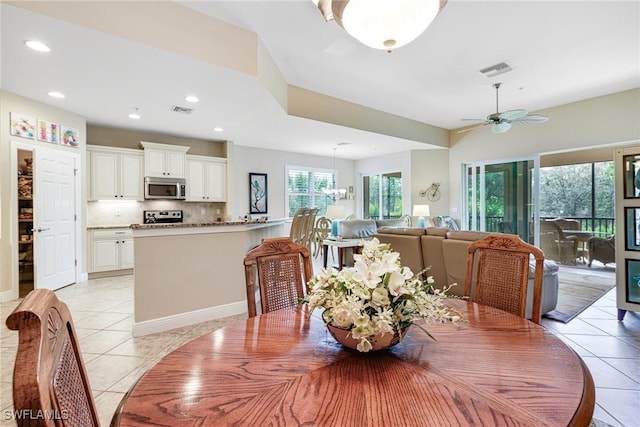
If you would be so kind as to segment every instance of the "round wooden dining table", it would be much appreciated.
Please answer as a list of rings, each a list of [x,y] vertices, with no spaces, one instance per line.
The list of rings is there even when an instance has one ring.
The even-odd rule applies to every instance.
[[[431,339],[416,325],[412,326],[402,342],[388,350],[362,353],[342,347],[328,333],[317,310],[310,315],[305,307],[279,310],[235,323],[195,339],[164,357],[140,379],[124,397],[112,421],[112,426],[466,426],[588,426],[594,410],[595,392],[591,375],[579,356],[558,338],[537,324],[493,308],[461,300],[448,300],[447,304],[454,306],[463,314],[465,320],[454,324],[423,324],[436,340]]]

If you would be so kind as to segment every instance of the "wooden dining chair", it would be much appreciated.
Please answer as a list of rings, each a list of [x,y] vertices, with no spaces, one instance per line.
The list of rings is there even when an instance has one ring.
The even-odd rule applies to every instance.
[[[13,399],[15,412],[19,426],[65,426],[84,427],[99,426],[99,421],[88,378],[84,365],[70,312],[67,306],[57,298],[53,292],[47,289],[37,289],[30,292],[8,317],[6,321],[7,328],[19,331],[19,340],[13,376]]]
[[[312,267],[309,249],[305,246],[299,244],[286,237],[264,238],[262,244],[248,252],[244,259],[247,298],[249,318],[257,315],[256,298],[256,285],[259,289],[261,313],[266,313],[274,310],[297,305],[306,293],[306,286],[312,275]]]
[[[519,236],[504,234],[491,234],[485,238],[472,242],[468,249],[467,262],[467,269],[465,281],[465,295],[475,302],[497,308],[524,318],[526,314],[526,302],[531,256],[535,258],[534,282],[531,320],[536,323],[540,323],[541,309],[541,301],[544,255],[540,249],[521,240]]]
[[[322,246],[323,241],[329,237],[331,233],[331,227],[332,223],[331,219],[324,217],[318,217],[315,223],[314,229],[313,246],[313,253],[312,255],[314,258],[321,254]]]

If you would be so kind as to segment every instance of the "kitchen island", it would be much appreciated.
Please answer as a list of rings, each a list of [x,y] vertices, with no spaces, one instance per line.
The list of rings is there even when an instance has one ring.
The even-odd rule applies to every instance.
[[[247,309],[243,259],[248,250],[260,244],[262,238],[284,236],[284,219],[264,222],[253,222],[150,224],[131,224],[134,241],[135,266],[134,271],[134,316],[133,335],[137,336],[150,334],[214,319],[245,313]]]

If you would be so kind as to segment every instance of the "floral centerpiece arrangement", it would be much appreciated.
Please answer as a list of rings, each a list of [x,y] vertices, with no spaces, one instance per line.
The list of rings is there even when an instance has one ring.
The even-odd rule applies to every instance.
[[[388,244],[382,244],[376,237],[371,240],[364,241],[361,253],[354,255],[354,267],[337,271],[332,268],[322,270],[310,280],[308,284],[310,291],[304,300],[312,310],[320,307],[324,308],[323,317],[325,323],[334,337],[338,338],[334,332],[335,328],[346,331],[349,339],[357,343],[356,347],[358,351],[367,352],[378,347],[375,343],[390,333],[381,349],[395,344],[401,340],[405,331],[416,319],[421,318],[429,322],[454,322],[461,319],[461,315],[455,310],[443,304],[448,288],[441,290],[433,289],[434,279],[430,276],[423,280],[424,272],[414,273],[406,266],[401,266],[399,253],[392,251]],[[432,338],[426,328],[417,325]]]

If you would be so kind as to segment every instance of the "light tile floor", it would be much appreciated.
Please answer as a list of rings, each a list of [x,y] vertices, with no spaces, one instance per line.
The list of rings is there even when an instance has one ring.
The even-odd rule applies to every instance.
[[[142,374],[166,354],[194,338],[245,317],[241,315],[176,329],[163,333],[134,338],[131,334],[133,318],[133,275],[95,279],[67,287],[55,292],[71,309],[102,425],[109,425],[110,419],[123,395]],[[591,371],[596,385],[596,402],[595,417],[613,426],[634,427],[640,426],[640,313],[628,312],[623,322],[618,322],[614,288],[568,324],[543,319],[543,326],[554,332],[583,358]],[[11,391],[13,366],[17,343],[17,333],[6,328],[4,321],[16,305],[15,301],[0,304],[0,312],[3,324],[0,330],[0,407],[2,411],[0,426],[16,425],[9,415],[12,405]]]

